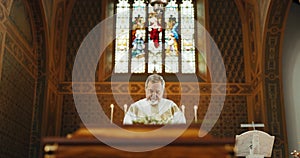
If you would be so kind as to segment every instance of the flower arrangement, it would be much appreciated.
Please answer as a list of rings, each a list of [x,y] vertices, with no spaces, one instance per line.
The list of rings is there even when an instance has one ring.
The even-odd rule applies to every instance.
[[[160,117],[150,116],[146,116],[144,117],[140,117],[133,121],[133,124],[140,124],[153,125],[157,125],[170,124],[172,119],[172,117],[166,118],[164,119]]]
[[[292,154],[294,158],[299,158],[300,156],[300,152],[299,152],[295,150],[292,152],[291,151],[291,156]]]

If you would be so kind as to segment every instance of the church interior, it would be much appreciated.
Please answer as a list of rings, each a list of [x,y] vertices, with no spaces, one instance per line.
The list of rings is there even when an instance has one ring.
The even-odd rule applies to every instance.
[[[243,128],[240,124],[248,124],[252,122],[265,125],[257,128],[275,137],[271,157],[278,158],[292,157],[291,151],[300,151],[300,128],[299,124],[300,98],[299,92],[300,66],[300,33],[299,29],[300,1],[295,0],[160,0],[159,4],[166,3],[164,10],[155,9],[150,0],[0,0],[0,153],[0,157],[11,158],[36,158],[45,157],[43,140],[47,138],[65,138],[85,126],[85,120],[94,120],[96,124],[105,124],[104,119],[122,127],[125,105],[129,107],[134,102],[145,97],[145,81],[148,75],[156,73],[164,77],[166,83],[164,96],[177,104],[179,108],[185,107],[185,113],[192,116],[187,118],[191,128],[200,126],[210,121],[207,114],[212,110],[218,111],[219,104],[222,104],[218,117],[207,133],[212,137],[222,140],[228,138],[232,139],[253,128]],[[100,106],[103,112],[97,112]],[[176,152],[174,148],[167,152]],[[137,154],[139,158],[146,155]]]

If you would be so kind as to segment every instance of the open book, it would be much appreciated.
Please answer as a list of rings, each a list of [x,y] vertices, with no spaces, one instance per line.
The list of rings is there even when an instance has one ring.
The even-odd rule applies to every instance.
[[[236,152],[236,156],[245,156],[250,157],[248,156],[253,155],[252,157],[255,155],[263,157],[271,157],[272,151],[273,146],[275,137],[273,136],[271,136],[267,133],[262,131],[256,130],[251,130],[253,131],[248,131],[240,135],[236,135],[236,146],[235,144]]]

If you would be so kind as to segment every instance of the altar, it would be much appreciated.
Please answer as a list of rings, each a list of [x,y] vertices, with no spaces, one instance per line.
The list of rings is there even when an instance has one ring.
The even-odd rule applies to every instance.
[[[159,157],[163,158],[168,157],[200,158],[230,158],[234,157],[234,150],[235,138],[215,138],[209,135],[201,138],[198,136],[199,132],[199,128],[196,126],[191,126],[184,131],[178,138],[162,147],[156,149],[143,152],[131,152],[117,149],[113,145],[120,147],[126,147],[139,149],[139,148],[155,146],[164,140],[168,139],[174,133],[182,128],[180,125],[171,126],[161,130],[159,135],[149,135],[137,136],[136,140],[133,135],[124,135],[121,131],[111,127],[101,128],[81,128],[72,134],[66,137],[47,137],[43,139],[42,143],[44,151],[43,156],[45,158],[96,158],[109,157],[132,158],[134,157],[139,158],[152,157],[154,158]],[[121,128],[131,131],[139,132],[152,131],[161,128],[161,126],[151,125],[138,125],[128,126],[120,125]],[[109,139],[110,146],[96,138],[100,135]]]

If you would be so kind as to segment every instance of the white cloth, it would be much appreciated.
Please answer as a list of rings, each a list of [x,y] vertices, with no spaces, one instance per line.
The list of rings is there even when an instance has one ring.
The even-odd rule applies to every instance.
[[[132,124],[136,123],[147,124],[185,124],[186,122],[185,116],[174,102],[168,99],[162,98],[158,104],[156,105],[151,105],[149,101],[148,101],[144,98],[132,104],[125,115],[123,122],[123,124]]]

